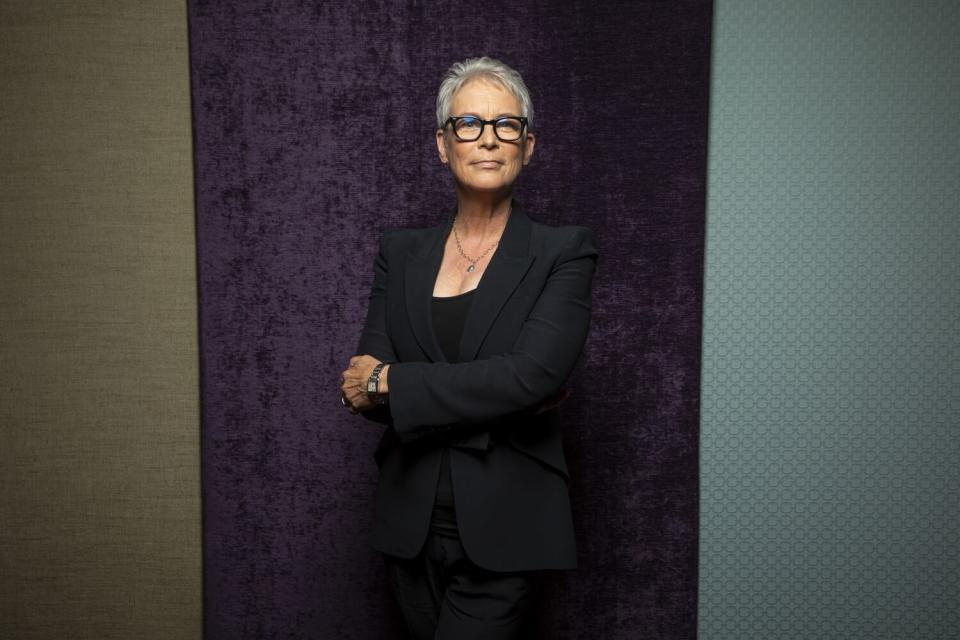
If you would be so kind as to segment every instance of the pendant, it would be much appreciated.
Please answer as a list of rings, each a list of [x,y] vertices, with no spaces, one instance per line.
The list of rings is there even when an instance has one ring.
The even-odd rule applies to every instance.
[[[475,269],[475,264],[471,264],[466,270],[468,272],[473,272]]]

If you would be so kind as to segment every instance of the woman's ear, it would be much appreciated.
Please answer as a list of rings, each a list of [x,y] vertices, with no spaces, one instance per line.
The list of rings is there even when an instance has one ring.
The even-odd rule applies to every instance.
[[[523,154],[523,165],[527,165],[530,159],[533,154],[534,149],[536,140],[534,134],[528,131],[524,145]]]
[[[448,160],[446,151],[445,142],[444,129],[437,129],[436,133],[436,137],[437,147],[440,159],[443,164],[448,164]]]

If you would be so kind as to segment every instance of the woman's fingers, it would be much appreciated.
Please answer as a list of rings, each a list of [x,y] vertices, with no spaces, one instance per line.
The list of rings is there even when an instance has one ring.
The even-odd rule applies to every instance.
[[[349,367],[341,373],[340,379],[341,389],[345,391],[352,388],[357,388],[365,392],[366,382],[372,372],[374,366],[381,361],[369,355],[359,355],[351,358]]]
[[[340,374],[340,385],[342,396],[346,400],[352,414],[354,414],[374,407],[376,403],[369,397],[366,391],[366,381],[373,369],[380,361],[370,355],[357,355],[350,358],[349,367]]]
[[[353,402],[349,402],[349,406],[352,413],[357,413],[363,411],[373,408],[374,404],[368,400],[364,397]]]
[[[353,387],[344,389],[342,394],[349,406],[358,411],[363,411],[374,407],[376,403],[372,401],[363,387],[353,386]]]

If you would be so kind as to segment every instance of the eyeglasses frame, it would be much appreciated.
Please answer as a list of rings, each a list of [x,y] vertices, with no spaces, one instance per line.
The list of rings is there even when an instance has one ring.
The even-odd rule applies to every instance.
[[[463,116],[449,116],[447,120],[444,124],[444,129],[449,123],[457,140],[467,142],[472,142],[478,140],[483,136],[484,128],[489,124],[493,126],[494,133],[498,140],[505,142],[519,142],[523,137],[524,133],[528,128],[528,121],[527,117],[517,116],[504,116],[490,120],[484,120],[476,116],[467,115]],[[521,129],[518,138],[509,140],[501,138],[495,125],[499,120],[512,119],[521,121]],[[471,118],[481,122],[481,128],[477,137],[472,139],[467,139],[461,138],[456,129],[456,121],[462,119]]]

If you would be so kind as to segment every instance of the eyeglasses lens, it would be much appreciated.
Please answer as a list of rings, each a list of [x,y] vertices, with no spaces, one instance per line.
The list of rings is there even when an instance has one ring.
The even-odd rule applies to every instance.
[[[504,141],[515,141],[519,139],[524,125],[520,119],[507,117],[498,119],[494,125],[497,137]],[[482,132],[483,124],[479,118],[465,117],[455,120],[454,125],[455,132],[458,138],[469,141],[475,140],[479,138]]]

